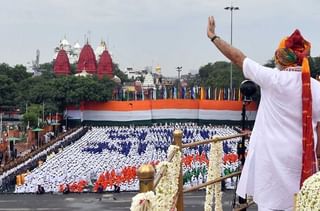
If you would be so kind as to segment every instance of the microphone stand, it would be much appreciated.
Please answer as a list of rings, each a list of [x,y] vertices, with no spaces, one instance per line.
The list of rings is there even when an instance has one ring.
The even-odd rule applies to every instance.
[[[237,150],[238,157],[241,163],[241,170],[244,165],[245,161],[245,153],[246,149],[245,142],[246,137],[244,136],[242,136],[241,142],[238,143]],[[241,124],[241,128],[243,132],[246,128],[246,105],[248,105],[251,101],[251,99],[248,99],[244,96],[242,96],[242,111],[241,115],[242,117]],[[239,196],[238,199],[239,204],[245,204],[247,203],[247,199]],[[236,192],[233,204],[233,209],[235,205],[236,196]],[[237,184],[239,180],[240,176],[238,176],[236,183]],[[246,211],[246,209],[241,209],[244,211]]]

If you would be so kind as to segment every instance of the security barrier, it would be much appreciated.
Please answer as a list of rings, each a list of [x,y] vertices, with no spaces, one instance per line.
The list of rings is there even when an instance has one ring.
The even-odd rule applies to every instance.
[[[144,210],[174,210],[175,207],[177,211],[184,211],[183,198],[183,194],[189,192],[195,191],[206,187],[206,199],[204,209],[207,211],[212,210],[212,197],[214,192],[215,198],[215,210],[222,210],[221,195],[221,181],[235,176],[239,176],[241,173],[240,171],[221,177],[220,167],[219,163],[219,159],[216,159],[219,154],[222,150],[222,142],[226,140],[241,137],[248,136],[251,132],[247,132],[235,135],[223,137],[218,137],[216,136],[208,140],[195,142],[187,144],[182,144],[182,136],[183,134],[181,130],[175,130],[173,134],[174,136],[174,143],[170,146],[174,146],[174,150],[169,150],[166,163],[167,168],[160,168],[156,173],[151,165],[143,165],[138,170],[138,175],[140,183],[140,193],[133,198],[132,203],[131,210],[141,211]],[[202,144],[211,144],[207,182],[188,189],[183,189],[183,180],[181,156],[182,149],[184,148],[196,146]],[[176,182],[173,189],[171,186],[158,188],[158,185],[165,176],[172,171],[179,171],[178,175],[174,174],[173,175],[172,180]],[[244,204],[240,204],[234,211],[240,211],[250,206],[255,203],[251,200]],[[161,191],[166,191],[165,188],[177,190],[175,191],[168,191],[171,195],[167,194],[167,198],[160,200],[157,197],[162,194]],[[176,169],[172,168],[168,168],[170,162],[178,168]],[[181,159],[176,159],[178,153]],[[162,203],[167,203],[166,207]],[[222,154],[221,155],[217,158],[221,158]],[[178,178],[175,180],[175,176]]]

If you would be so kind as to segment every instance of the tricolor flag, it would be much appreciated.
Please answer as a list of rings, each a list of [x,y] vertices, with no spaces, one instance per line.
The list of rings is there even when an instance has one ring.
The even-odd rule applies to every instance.
[[[143,88],[141,93],[142,97],[142,100],[144,100],[144,92]]]
[[[182,87],[182,97],[181,95],[182,99],[185,99],[186,89],[186,87]]]
[[[195,88],[193,87],[191,87],[190,91],[191,93],[190,95],[192,100],[193,99],[195,98]]]
[[[122,92],[123,96],[122,94],[122,100],[126,99],[126,90],[123,90],[123,94]]]
[[[163,98],[166,99],[167,99],[167,90],[165,86],[164,87],[164,94]]]
[[[211,99],[211,87],[210,87],[208,88],[207,89],[207,99]]]
[[[205,88],[203,87],[201,87],[200,92],[200,98],[201,100],[205,98]]]
[[[175,94],[174,93],[174,89],[175,91],[174,87],[171,87],[171,99],[174,99]]]
[[[155,88],[151,91],[153,91],[153,98],[154,100],[157,99],[157,89]]]

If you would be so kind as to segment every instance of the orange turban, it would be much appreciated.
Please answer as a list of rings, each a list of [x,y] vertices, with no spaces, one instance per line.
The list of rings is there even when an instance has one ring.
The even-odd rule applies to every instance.
[[[311,46],[309,42],[308,41],[304,39],[299,30],[295,30],[290,36],[283,39],[280,43],[278,48],[275,53],[275,59],[277,63],[278,63],[284,67],[301,66],[303,61],[303,58],[308,57],[310,54],[310,50]]]

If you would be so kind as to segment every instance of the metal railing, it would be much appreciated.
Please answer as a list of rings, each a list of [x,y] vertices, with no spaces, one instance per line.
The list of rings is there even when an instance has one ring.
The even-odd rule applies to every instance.
[[[163,167],[155,176],[155,171],[152,165],[147,164],[141,166],[138,170],[138,174],[140,186],[140,192],[154,191],[161,179],[164,174],[168,169]],[[175,197],[174,203],[172,207],[176,207],[177,211],[184,211],[184,204],[183,197],[184,193],[196,191],[209,185],[221,182],[221,181],[235,176],[239,176],[241,173],[241,171],[238,171],[225,176],[223,176],[196,186],[192,187],[188,189],[183,189],[183,179],[182,166],[182,162],[180,162],[180,170],[178,187],[178,191]],[[181,130],[176,130],[173,132],[174,140],[173,144],[179,147],[179,151],[180,149],[181,153],[183,148],[192,147],[200,145],[221,142],[230,139],[237,138],[250,135],[250,132],[245,132],[240,134],[221,137],[215,137],[211,139],[202,141],[198,141],[191,143],[186,144],[182,144],[182,138],[183,134]],[[250,206],[255,203],[252,201],[250,201],[245,204],[242,204],[238,207],[233,210],[235,211],[239,211],[244,209]],[[173,151],[168,157],[166,161],[171,162],[174,156],[177,151]]]

